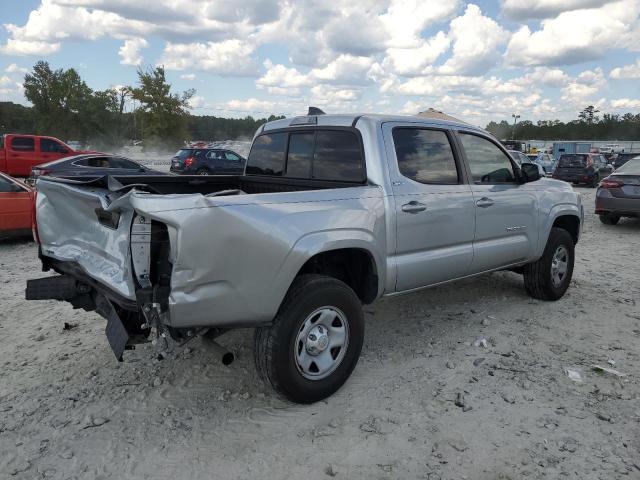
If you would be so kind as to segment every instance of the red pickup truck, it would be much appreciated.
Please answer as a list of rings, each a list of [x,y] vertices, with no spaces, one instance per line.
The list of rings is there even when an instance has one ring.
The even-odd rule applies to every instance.
[[[78,151],[73,149],[61,141],[53,137],[32,135],[12,134],[7,134],[1,137],[0,148],[0,171],[15,176],[22,177],[26,177],[30,174],[32,167],[61,158],[84,153],[94,153],[96,152]]]

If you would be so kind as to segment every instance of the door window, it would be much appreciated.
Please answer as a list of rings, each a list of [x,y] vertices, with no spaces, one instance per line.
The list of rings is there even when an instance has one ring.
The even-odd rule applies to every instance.
[[[474,182],[478,184],[515,183],[515,176],[513,170],[513,166],[508,156],[492,142],[486,139],[476,135],[461,133],[460,137],[472,175]]]
[[[41,152],[48,153],[66,153],[66,148],[62,144],[54,140],[50,139],[42,138],[40,141],[40,148]]]
[[[14,151],[35,151],[35,143],[33,137],[13,137],[11,144],[11,149]]]
[[[135,170],[140,170],[141,166],[132,161],[128,160],[124,158],[117,157],[113,157],[109,159],[109,164],[110,168],[126,169]]]
[[[225,152],[225,154],[226,160],[231,161],[239,161],[240,159],[241,158],[237,155],[231,152]]]
[[[393,128],[393,138],[399,170],[403,176],[420,183],[449,184],[459,184],[459,177],[453,152],[447,135],[444,131],[414,128]]]

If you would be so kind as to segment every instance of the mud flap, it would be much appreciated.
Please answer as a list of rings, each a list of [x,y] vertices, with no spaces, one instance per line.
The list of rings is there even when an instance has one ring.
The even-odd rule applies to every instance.
[[[107,298],[100,294],[95,295],[96,311],[107,320],[107,325],[105,329],[105,333],[107,337],[108,342],[118,361],[122,363],[122,356],[127,344],[129,337],[128,333],[114,307],[112,303]]]

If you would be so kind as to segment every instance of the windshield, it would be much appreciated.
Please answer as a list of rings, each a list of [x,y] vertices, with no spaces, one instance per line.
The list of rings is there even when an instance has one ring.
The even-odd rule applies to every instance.
[[[616,173],[622,173],[634,175],[640,175],[640,156],[630,160],[616,170]]]
[[[173,156],[180,159],[185,159],[190,156],[192,155],[193,150],[191,149],[181,149]]]
[[[558,167],[585,167],[587,163],[587,155],[581,154],[567,154],[561,156],[558,163]]]

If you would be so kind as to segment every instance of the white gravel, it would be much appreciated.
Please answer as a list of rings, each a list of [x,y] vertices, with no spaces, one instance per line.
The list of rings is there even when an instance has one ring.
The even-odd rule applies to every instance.
[[[521,277],[513,273],[495,273],[366,306],[367,333],[362,357],[349,383],[330,399],[308,407],[281,402],[257,377],[253,367],[251,330],[240,330],[221,337],[220,342],[237,352],[237,361],[228,368],[214,362],[212,354],[198,339],[177,352],[176,358],[154,361],[150,345],[126,353],[126,363],[116,363],[103,335],[105,323],[97,314],[74,310],[65,303],[23,301],[25,279],[42,276],[33,242],[0,243],[0,478],[107,479],[287,479],[364,478],[483,479],[558,478],[591,479],[640,478],[640,261],[640,220],[624,220],[617,226],[603,226],[592,213],[594,191],[582,188],[588,213],[583,237],[578,245],[574,280],[566,296],[556,303],[535,302],[525,294]],[[595,364],[616,369],[626,376],[592,371]],[[570,379],[566,369],[579,372],[580,382]],[[78,327],[63,331],[64,321]]]

